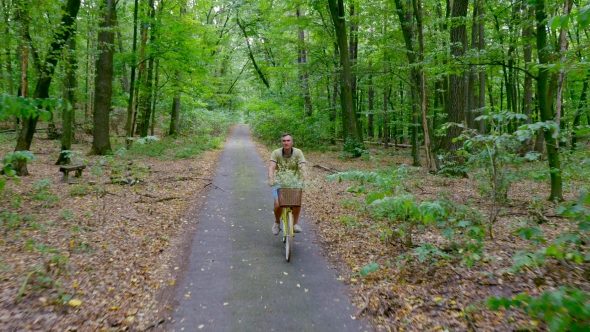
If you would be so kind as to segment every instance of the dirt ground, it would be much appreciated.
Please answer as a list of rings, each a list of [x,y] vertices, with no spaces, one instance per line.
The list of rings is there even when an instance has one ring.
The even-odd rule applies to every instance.
[[[81,178],[70,177],[70,183],[63,183],[55,162],[60,149],[55,140],[35,139],[32,150],[39,160],[29,163],[30,175],[19,179],[18,184],[9,180],[1,201],[3,210],[21,217],[9,227],[4,220],[0,245],[0,331],[108,331],[141,330],[160,325],[166,316],[167,302],[179,272],[175,261],[190,239],[190,228],[183,219],[191,208],[196,209],[210,187],[220,149],[207,151],[195,159],[163,160],[156,158],[143,158],[122,166],[128,171],[127,177],[139,181],[132,184],[112,184],[110,176],[115,168],[121,168],[120,164],[98,165],[96,156],[84,156],[90,166],[84,170]],[[71,148],[77,151],[89,151],[90,145],[88,137]],[[2,155],[10,151],[11,146],[6,144],[2,146]],[[45,183],[44,190],[38,189],[40,183]]]
[[[9,180],[1,196],[0,205],[4,214],[0,244],[0,331],[134,331],[157,330],[170,315],[170,295],[181,272],[177,263],[188,244],[193,227],[184,222],[185,216],[195,211],[209,190],[220,150],[207,151],[193,159],[167,160],[145,157],[134,160],[132,164],[98,164],[99,157],[85,157],[90,165],[81,177],[64,184],[55,162],[59,151],[58,142],[36,138],[32,150],[39,159],[29,164],[30,176],[22,177],[17,184]],[[482,304],[490,296],[512,296],[523,291],[535,295],[567,282],[589,291],[588,263],[572,266],[566,262],[552,261],[545,266],[518,273],[506,272],[516,251],[530,248],[528,244],[513,233],[522,222],[539,213],[544,219],[539,225],[549,236],[559,233],[566,221],[555,214],[555,204],[543,201],[532,210],[532,198],[548,191],[548,181],[519,183],[509,191],[509,202],[494,225],[494,237],[485,241],[485,255],[470,269],[453,259],[405,263],[395,258],[407,251],[398,240],[380,237],[383,221],[373,219],[361,207],[364,196],[345,191],[352,183],[326,180],[326,176],[334,172],[409,164],[408,151],[391,149],[384,153],[378,149],[373,152],[377,158],[346,159],[337,151],[315,152],[305,151],[311,177],[304,198],[306,218],[320,238],[324,253],[338,268],[344,281],[356,295],[352,300],[357,309],[357,319],[366,320],[376,331],[510,331],[522,328],[545,330],[545,325],[517,311],[490,311]],[[485,211],[490,201],[479,194],[472,180],[431,175],[416,168],[402,185],[420,201],[445,197],[454,202]],[[439,233],[427,227],[414,238],[415,243],[445,244]],[[110,174],[122,167],[132,174],[134,184],[113,184]],[[373,262],[379,264],[377,270],[364,277],[359,274],[361,268]],[[87,137],[74,146],[72,150],[89,151],[90,145]],[[0,148],[2,156],[13,149],[12,142],[4,142]],[[271,154],[266,147],[258,145],[258,150],[266,158]],[[577,193],[567,192],[567,199],[574,200]]]

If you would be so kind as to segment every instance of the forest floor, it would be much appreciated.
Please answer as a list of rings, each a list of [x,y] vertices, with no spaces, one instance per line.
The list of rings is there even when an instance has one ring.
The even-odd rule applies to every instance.
[[[548,179],[533,181],[531,174],[544,173],[545,161],[525,166],[520,170],[508,170],[511,176],[520,176],[522,180],[511,184],[506,202],[498,209],[498,218],[491,226],[493,238],[488,233],[482,239],[480,254],[476,256],[469,267],[461,263],[462,258],[468,257],[468,245],[477,242],[460,236],[469,232],[456,231],[456,242],[447,240],[436,225],[417,225],[412,232],[412,244],[409,248],[404,241],[390,231],[399,224],[377,219],[369,213],[365,202],[366,196],[346,189],[354,185],[362,185],[370,192],[369,180],[363,183],[347,181],[330,180],[326,178],[333,173],[362,170],[367,171],[403,168],[405,172],[389,173],[400,178],[392,183],[400,191],[414,196],[418,202],[435,201],[443,198],[452,203],[455,208],[465,207],[464,218],[473,225],[490,225],[487,221],[494,206],[488,194],[482,193],[482,173],[461,178],[430,174],[422,168],[408,167],[412,162],[409,149],[371,148],[370,156],[352,159],[343,157],[341,151],[305,152],[310,170],[310,176],[304,198],[307,223],[312,225],[320,240],[327,256],[340,267],[341,280],[350,286],[355,297],[352,301],[358,309],[356,318],[366,320],[378,331],[489,331],[548,330],[547,325],[538,317],[527,316],[522,310],[508,310],[490,311],[486,305],[487,298],[494,297],[512,298],[520,293],[536,296],[564,285],[590,292],[589,243],[585,240],[574,249],[586,255],[585,262],[574,263],[571,259],[548,259],[537,266],[529,260],[519,272],[512,269],[514,255],[520,252],[531,252],[550,245],[563,232],[577,233],[577,225],[556,212],[557,204],[547,201],[550,190]],[[565,186],[563,205],[570,205],[578,201],[579,195],[588,185],[587,181],[575,174],[567,177],[579,181]],[[536,227],[540,230],[538,247],[514,233],[520,228]],[[565,310],[561,302],[554,307],[543,303],[538,314],[565,320],[573,316],[555,314],[555,310]],[[587,155],[579,159],[570,159],[567,173],[584,173],[578,167],[585,168],[590,160]],[[576,311],[589,304],[583,300],[568,310]],[[269,150],[259,145],[262,155],[269,155]],[[421,256],[418,248],[431,248]],[[372,265],[367,274],[360,272]],[[589,321],[581,317],[582,326]]]
[[[59,152],[59,142],[38,138],[31,147],[38,159],[28,164],[31,175],[20,178],[18,184],[9,180],[0,200],[1,225],[0,248],[0,331],[140,331],[160,329],[172,309],[168,304],[179,274],[178,253],[185,250],[194,226],[187,225],[184,219],[191,210],[197,209],[210,188],[220,150],[209,150],[193,158],[179,159],[141,156],[106,159],[92,156],[83,157],[91,166],[84,170],[82,178],[72,178],[64,184],[55,162]],[[345,190],[354,183],[327,180],[326,176],[337,171],[384,169],[410,163],[409,152],[405,150],[374,148],[371,158],[344,159],[339,151],[313,152],[304,150],[310,171],[310,180],[304,196],[305,218],[317,234],[326,256],[339,267],[341,281],[347,284],[355,295],[351,300],[358,309],[356,318],[367,321],[376,331],[509,331],[525,328],[545,330],[543,323],[514,310],[489,311],[484,304],[489,296],[510,297],[524,291],[532,296],[566,283],[590,292],[588,263],[573,265],[563,260],[548,261],[546,266],[525,269],[522,273],[508,272],[515,251],[531,249],[531,243],[514,234],[515,230],[530,222],[541,228],[547,239],[555,238],[567,221],[555,213],[556,205],[542,200],[548,192],[548,181],[527,181],[511,186],[508,202],[493,227],[493,239],[485,237],[483,255],[470,267],[461,264],[458,256],[408,260],[411,252],[398,238],[381,236],[388,223],[372,218],[363,205],[365,197]],[[453,178],[432,175],[420,169],[408,167],[408,174],[398,184],[421,201],[445,198],[485,216],[490,207],[490,200],[479,193],[474,178]],[[414,247],[422,243],[434,244],[442,249],[448,244],[431,225],[413,235]],[[88,151],[90,139],[83,136],[71,150]],[[0,139],[0,151],[3,155],[13,150],[12,141]],[[371,263],[379,264],[368,275],[362,276],[360,270]],[[257,149],[266,158],[271,152],[258,143]],[[120,178],[135,180],[133,184],[113,184]],[[566,200],[575,201],[577,192],[566,192]]]
[[[194,158],[178,159],[147,156],[103,158],[92,156],[82,156],[90,166],[84,170],[81,178],[70,176],[69,182],[63,182],[59,167],[54,165],[59,153],[59,142],[41,138],[34,139],[32,151],[39,159],[28,164],[29,176],[21,177],[17,183],[9,180],[0,200],[1,223],[0,250],[0,331],[120,331],[127,330],[142,331],[162,324],[169,309],[166,304],[180,271],[175,263],[179,250],[189,242],[191,231],[184,218],[191,208],[196,210],[210,187],[220,150],[216,149],[203,152]],[[77,133],[78,143],[72,146],[73,151],[89,152],[91,137]],[[4,141],[0,146],[0,151],[3,156],[13,150],[13,143]],[[112,142],[116,151],[124,142]],[[125,184],[125,179],[137,181],[131,184]]]

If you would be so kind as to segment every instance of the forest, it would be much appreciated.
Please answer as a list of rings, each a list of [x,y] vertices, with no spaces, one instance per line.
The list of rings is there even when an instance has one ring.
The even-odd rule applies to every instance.
[[[86,232],[104,225],[110,212],[131,195],[138,202],[160,205],[141,212],[170,211],[177,200],[189,205],[196,183],[207,182],[214,169],[214,161],[233,123],[247,122],[262,151],[276,145],[279,136],[288,131],[315,161],[310,209],[326,247],[337,253],[346,281],[357,295],[358,315],[380,330],[462,330],[519,329],[562,331],[586,331],[590,323],[590,182],[590,90],[590,4],[579,0],[373,0],[248,0],[1,0],[0,43],[0,167],[0,277],[0,324],[27,310],[35,297],[61,314],[81,310],[75,296],[92,277],[71,277],[77,273],[92,275],[78,265],[100,249],[118,247],[103,237],[92,244]],[[147,328],[156,314],[135,315],[143,300],[101,304],[101,313],[84,313],[62,321],[42,316],[41,321],[63,329],[82,320],[94,322],[84,328],[136,326]],[[460,299],[425,295],[420,300],[414,287],[426,289],[434,279],[457,278],[472,291]],[[87,182],[61,187],[55,184],[57,168],[78,165]],[[149,243],[163,248],[171,245],[178,228],[170,219],[162,236]],[[135,184],[142,181],[180,183],[178,195],[171,184],[142,191]],[[428,318],[428,296],[434,308],[445,313]],[[320,186],[343,194],[320,197]],[[158,290],[145,275],[153,303]],[[473,284],[486,285],[493,290],[473,292]],[[196,177],[183,174],[186,168],[204,173]],[[142,218],[127,215],[125,226]],[[324,222],[328,209],[338,217]],[[105,281],[105,289],[118,288]]]

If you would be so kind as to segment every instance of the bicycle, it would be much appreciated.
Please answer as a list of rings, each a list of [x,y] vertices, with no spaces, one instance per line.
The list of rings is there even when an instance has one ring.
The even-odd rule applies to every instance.
[[[294,225],[294,218],[292,210],[292,207],[296,207],[301,206],[301,200],[302,188],[278,188],[278,194],[279,206],[282,207],[282,212],[280,217],[283,231],[283,243],[285,243],[286,259],[289,263],[293,249]]]

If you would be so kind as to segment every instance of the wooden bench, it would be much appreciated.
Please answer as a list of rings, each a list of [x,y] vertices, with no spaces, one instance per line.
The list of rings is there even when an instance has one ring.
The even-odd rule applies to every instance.
[[[69,178],[68,172],[75,171],[75,177],[80,177],[82,176],[82,172],[86,167],[87,166],[83,164],[81,165],[72,165],[60,166],[59,172],[63,173],[63,175],[62,182],[66,182]]]

